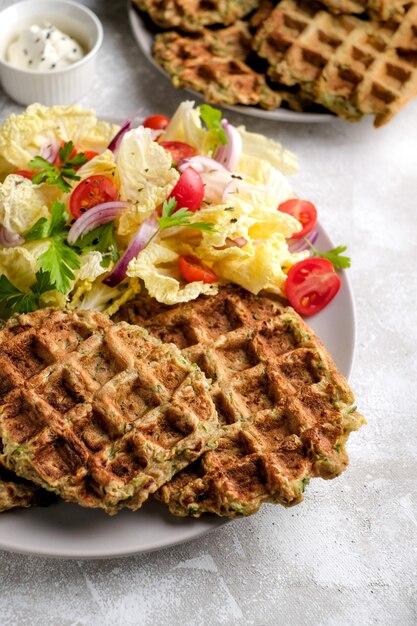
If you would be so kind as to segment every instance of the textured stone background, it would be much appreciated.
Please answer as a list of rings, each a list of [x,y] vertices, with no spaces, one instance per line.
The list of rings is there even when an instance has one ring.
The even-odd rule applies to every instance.
[[[303,504],[291,510],[266,505],[257,516],[229,524],[198,541],[147,555],[98,562],[50,560],[0,552],[0,624],[33,624],[88,625],[279,624],[336,626],[340,625],[417,624],[417,543],[416,432],[417,316],[415,310],[417,255],[417,102],[413,103],[386,127],[375,132],[369,120],[358,125],[336,122],[324,125],[292,125],[228,115],[230,119],[278,139],[298,154],[302,170],[295,180],[296,191],[318,203],[321,221],[335,242],[348,243],[352,259],[351,278],[357,306],[357,354],[351,381],[361,411],[367,416],[368,426],[352,436],[349,445],[351,467],[335,482],[312,481]],[[183,97],[154,70],[137,49],[128,25],[125,1],[85,1],[102,19],[106,33],[98,74],[82,104],[95,107],[100,114],[126,116],[143,105],[145,112],[170,113]],[[0,92],[0,119],[19,108]],[[13,2],[0,0],[0,9]]]

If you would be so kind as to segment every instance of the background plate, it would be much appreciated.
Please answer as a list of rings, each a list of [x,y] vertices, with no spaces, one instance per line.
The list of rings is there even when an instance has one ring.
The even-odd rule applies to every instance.
[[[304,123],[319,123],[335,121],[336,117],[330,114],[322,113],[302,113],[279,108],[274,110],[270,111],[255,107],[240,105],[233,106],[227,105],[221,105],[221,108],[231,110],[237,113],[270,120],[277,121]],[[157,28],[153,29],[151,23],[143,17],[129,1],[128,4],[128,15],[133,35],[139,47],[148,60],[163,74],[166,79],[170,82],[170,78],[168,74],[154,59],[152,55],[152,49],[154,34],[162,29]],[[195,91],[190,89],[184,89],[195,97],[203,99],[202,95]]]
[[[199,519],[173,517],[164,506],[155,500],[150,500],[138,512],[124,511],[111,518],[100,510],[92,510],[59,502],[45,508],[39,508],[14,510],[0,515],[0,549],[53,557],[84,559],[109,558],[153,551],[195,539],[226,523],[226,519],[208,515]],[[342,283],[338,295],[324,310],[314,317],[307,319],[308,323],[322,340],[341,372],[348,377],[353,363],[355,342],[355,314],[352,290],[346,273],[340,272]],[[323,228],[317,224],[319,236],[315,245],[320,251],[335,247]],[[114,117],[108,121],[119,124],[124,121]]]

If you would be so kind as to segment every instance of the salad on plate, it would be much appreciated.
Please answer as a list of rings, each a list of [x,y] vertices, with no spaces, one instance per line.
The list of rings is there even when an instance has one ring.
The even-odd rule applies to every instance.
[[[0,316],[6,320],[9,316],[47,306],[97,310],[112,315],[143,288],[159,302],[169,305],[193,300],[201,294],[216,294],[220,285],[232,282],[255,294],[265,290],[284,296],[301,315],[313,315],[329,303],[341,286],[337,270],[350,266],[342,246],[321,254],[315,247],[317,211],[311,202],[297,198],[286,178],[297,171],[296,156],[271,139],[228,123],[219,110],[205,104],[196,107],[192,101],[183,101],[171,118],[154,114],[139,123],[133,117],[120,127],[98,119],[94,112],[76,105],[47,107],[34,103],[21,114],[12,114],[0,128]]]

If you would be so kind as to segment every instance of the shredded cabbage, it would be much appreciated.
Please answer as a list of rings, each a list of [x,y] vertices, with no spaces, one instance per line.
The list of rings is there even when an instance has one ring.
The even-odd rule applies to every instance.
[[[15,169],[27,169],[28,164],[32,157],[40,153],[41,147],[55,139],[66,141],[72,140],[77,149],[101,151],[106,148],[112,138],[116,134],[118,127],[103,121],[98,121],[95,112],[90,109],[83,109],[80,105],[47,107],[40,104],[32,104],[23,113],[10,115],[4,122],[0,128],[0,175]]]

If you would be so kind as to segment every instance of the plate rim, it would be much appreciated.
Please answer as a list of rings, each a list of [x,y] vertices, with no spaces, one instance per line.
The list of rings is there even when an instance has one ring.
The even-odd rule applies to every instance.
[[[185,538],[177,539],[160,544],[151,543],[144,549],[131,548],[110,550],[103,552],[93,550],[89,552],[80,548],[69,550],[55,549],[53,543],[42,549],[36,549],[34,550],[14,542],[6,544],[0,539],[0,550],[13,554],[18,554],[34,556],[56,560],[70,560],[97,561],[116,558],[125,558],[160,551],[184,544],[203,537],[211,533],[222,526],[237,520],[233,520],[219,517],[220,518],[210,520],[211,525],[202,529],[194,534]],[[4,514],[23,513],[29,514],[30,508],[28,509],[16,509],[6,513]],[[63,502],[56,502],[54,506],[67,507],[70,506]],[[131,511],[132,515],[140,513],[140,510],[135,512]]]
[[[266,120],[293,123],[312,123],[316,124],[334,122],[340,122],[338,117],[330,113],[306,113],[293,111],[279,107],[270,111],[251,106],[218,104],[220,108],[232,111],[234,113]],[[143,18],[139,9],[133,4],[132,0],[127,0],[127,10],[130,27],[134,40],[148,62],[164,76],[173,89],[169,75],[155,60],[150,52],[143,39],[145,37],[153,37],[153,33],[147,29]],[[188,88],[180,88],[175,91],[184,91],[204,102],[204,96],[198,92]]]

